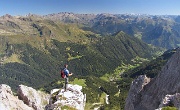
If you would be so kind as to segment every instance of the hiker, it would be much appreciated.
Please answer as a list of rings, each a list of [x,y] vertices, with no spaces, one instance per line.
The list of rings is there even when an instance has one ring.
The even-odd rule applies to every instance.
[[[65,76],[64,78],[65,80],[65,92],[68,87],[69,78],[68,77],[74,74],[70,72],[69,72],[68,68],[67,70],[68,66],[66,63],[64,66],[64,70],[63,68]]]

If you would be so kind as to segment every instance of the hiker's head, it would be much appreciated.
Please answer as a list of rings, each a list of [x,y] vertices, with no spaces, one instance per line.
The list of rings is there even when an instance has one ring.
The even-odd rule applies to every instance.
[[[66,68],[69,66],[66,64],[63,66]]]

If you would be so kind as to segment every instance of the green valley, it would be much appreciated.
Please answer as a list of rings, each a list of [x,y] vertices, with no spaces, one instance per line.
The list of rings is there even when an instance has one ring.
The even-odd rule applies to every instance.
[[[166,50],[146,43],[140,39],[132,36],[132,34],[125,30],[118,30],[112,34],[105,33],[105,27],[100,28],[94,27],[88,19],[87,22],[76,22],[62,21],[57,19],[47,18],[47,16],[29,15],[25,17],[16,17],[9,15],[5,15],[0,18],[0,83],[4,83],[10,85],[14,91],[19,84],[23,84],[49,93],[53,88],[62,88],[64,81],[60,76],[60,70],[64,64],[69,64],[69,70],[75,74],[70,79],[70,84],[78,84],[83,86],[83,91],[87,96],[87,108],[101,107],[101,109],[109,110],[110,109],[123,109],[125,101],[131,81],[138,75],[143,73],[153,77],[152,72],[148,72],[144,73],[149,64],[153,66],[149,68],[157,67],[154,69],[156,75],[161,65],[162,66],[166,60],[161,57],[159,61],[156,58]],[[104,101],[105,97],[105,93],[100,90],[99,87],[103,87],[109,95],[109,105]],[[137,35],[141,36],[139,32]],[[114,31],[111,27],[110,30]],[[91,29],[95,29],[97,32]],[[87,26],[84,25],[87,23]]]

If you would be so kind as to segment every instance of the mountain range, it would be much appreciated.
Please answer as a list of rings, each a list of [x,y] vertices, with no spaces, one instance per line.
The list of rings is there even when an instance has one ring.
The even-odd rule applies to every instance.
[[[153,44],[153,45],[169,49],[175,48],[179,46],[179,42],[180,42],[179,38],[180,34],[179,31],[180,27],[179,20],[179,16],[172,16],[168,15],[164,16],[152,15],[143,15],[123,14],[110,14],[106,13],[100,14],[84,14],[64,13],[59,13],[55,14],[49,14],[42,17],[54,20],[59,20],[66,23],[74,23],[81,24],[85,25],[81,28],[103,35],[111,35],[120,31],[124,31],[130,35],[138,38],[149,44]]]
[[[122,31],[134,37],[136,37],[140,39],[149,44],[164,48],[169,49],[175,48],[179,46],[180,42],[179,38],[180,34],[179,32],[180,28],[179,20],[180,16],[172,16],[168,15],[164,16],[146,15],[119,14],[110,14],[106,13],[100,14],[77,14],[65,12],[60,12],[62,13],[57,13],[45,15],[42,16],[38,15],[30,14],[24,17],[25,16],[17,16],[13,17],[10,15],[5,15],[0,18],[1,20],[0,26],[1,28],[1,34],[5,35],[9,33],[9,34],[13,35],[14,32],[23,34],[27,34],[33,36],[39,35],[42,36],[46,34],[46,36],[56,37],[60,35],[58,31],[62,31],[61,34],[62,37],[72,34],[71,36],[76,33],[72,32],[64,33],[68,27],[67,23],[68,24],[74,24],[73,29],[74,27],[74,31],[76,31],[77,27],[82,29],[80,33],[85,34],[83,31],[90,32],[92,35],[92,32],[96,34],[105,35],[112,35]],[[60,24],[63,28],[64,27],[63,29],[57,30],[57,26],[58,28]],[[67,24],[66,26],[62,26],[62,22]],[[38,21],[40,23],[41,20],[41,25],[37,25]],[[47,22],[47,24],[43,25],[44,22]],[[80,35],[73,35],[77,37]],[[55,23],[59,23],[58,25]],[[8,27],[9,29],[6,28]],[[63,40],[65,39],[60,39]]]
[[[152,16],[148,15],[108,14],[77,14],[64,12],[64,13],[51,14],[42,16],[38,15],[30,14],[26,16],[17,16],[5,15],[0,17],[0,83],[7,84],[11,86],[14,92],[18,85],[22,84],[48,92],[54,88],[63,87],[63,79],[60,78],[59,72],[64,64],[68,64],[70,69],[74,74],[71,78],[71,83],[80,83],[80,85],[84,87],[83,90],[87,95],[87,102],[91,109],[93,103],[100,103],[99,107],[106,109],[124,109],[125,99],[132,80],[139,75],[138,70],[147,71],[146,68],[150,65],[156,67],[153,76],[152,71],[147,73],[150,76],[155,77],[162,66],[169,58],[155,60],[159,56],[166,50],[178,47],[179,43],[179,16]],[[107,105],[101,100],[103,93],[99,89],[100,86],[104,88],[110,96],[110,103],[112,104]],[[119,88],[122,91],[119,95]],[[88,94],[90,90],[92,94]]]

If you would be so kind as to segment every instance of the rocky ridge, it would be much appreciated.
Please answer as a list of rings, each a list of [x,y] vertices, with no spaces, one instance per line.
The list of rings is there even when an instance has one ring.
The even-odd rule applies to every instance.
[[[33,87],[28,87],[24,85],[19,85],[17,92],[17,96],[14,95],[11,89],[11,87],[5,84],[1,84],[0,87],[0,110],[52,110],[56,109],[60,110],[64,107],[69,108],[80,110],[84,110],[86,99],[86,95],[85,95],[81,92],[82,88],[82,86],[76,85],[69,85],[69,87],[67,91],[64,91],[64,89],[53,89],[51,92],[51,94],[47,94],[41,91],[38,91],[32,88]]]
[[[144,76],[140,76],[135,80],[132,82],[131,86],[127,99],[126,98],[125,110],[151,110],[160,109],[165,106],[173,106],[180,109],[180,94],[179,96],[180,90],[180,49],[178,49],[176,53],[171,57],[167,63],[162,69],[161,71],[156,78],[150,80]]]

